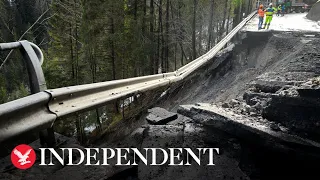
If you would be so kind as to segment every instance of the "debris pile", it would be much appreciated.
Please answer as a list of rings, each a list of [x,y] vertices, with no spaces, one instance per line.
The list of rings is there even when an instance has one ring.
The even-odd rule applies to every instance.
[[[308,19],[315,21],[320,21],[320,2],[316,2],[318,3],[315,3],[309,12],[307,16]]]

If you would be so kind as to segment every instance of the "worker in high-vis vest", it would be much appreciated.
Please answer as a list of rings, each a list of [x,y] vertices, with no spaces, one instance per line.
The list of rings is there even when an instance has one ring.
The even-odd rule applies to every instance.
[[[272,6],[272,3],[270,3],[269,6],[265,11],[266,18],[264,26],[263,30],[264,29],[269,29],[269,27],[271,23],[274,13],[275,12]]]
[[[277,14],[278,10],[277,7],[273,6],[274,14]]]
[[[279,5],[277,11],[277,16],[280,16],[282,11],[282,7],[283,6]]]

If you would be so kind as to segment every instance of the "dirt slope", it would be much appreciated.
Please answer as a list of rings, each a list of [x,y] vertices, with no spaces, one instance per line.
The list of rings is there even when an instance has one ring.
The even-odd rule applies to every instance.
[[[174,112],[180,104],[191,104],[200,102],[209,103],[214,103],[227,101],[233,99],[241,99],[244,92],[250,87],[250,83],[258,77],[261,79],[272,79],[284,81],[302,81],[320,74],[319,69],[317,48],[319,48],[319,39],[312,37],[305,37],[299,34],[285,33],[280,34],[264,33],[248,33],[246,38],[239,44],[234,47],[233,51],[222,55],[220,58],[227,58],[216,70],[212,66],[199,71],[199,76],[188,81],[178,88],[165,99],[161,102],[161,106]],[[218,57],[215,61],[219,61]],[[204,70],[208,73],[203,73]]]
[[[315,21],[320,21],[320,3],[319,1],[315,4],[314,4],[312,8],[309,12],[307,16],[308,19]]]

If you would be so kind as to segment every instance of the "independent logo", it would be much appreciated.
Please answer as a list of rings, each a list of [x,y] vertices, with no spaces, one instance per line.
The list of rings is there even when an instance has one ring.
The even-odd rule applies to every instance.
[[[35,162],[36,158],[36,156],[35,152],[33,148],[27,145],[23,144],[17,146],[12,150],[11,155],[11,159],[12,163],[16,168],[23,169],[27,169],[32,167]]]

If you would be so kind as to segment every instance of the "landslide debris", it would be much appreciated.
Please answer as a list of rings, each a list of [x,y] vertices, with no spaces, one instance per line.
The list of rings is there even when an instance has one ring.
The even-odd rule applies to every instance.
[[[315,3],[307,15],[307,18],[314,21],[320,21],[320,2],[318,1],[319,2]]]
[[[318,171],[315,167],[320,158],[320,135],[319,131],[320,119],[320,93],[319,89],[320,79],[320,54],[318,50],[320,46],[318,35],[307,36],[287,33],[269,35],[265,44],[260,44],[259,40],[266,38],[251,34],[247,36],[254,36],[256,41],[252,42],[254,38],[250,37],[249,40],[243,40],[241,46],[236,46],[233,52],[239,52],[228,57],[224,66],[218,68],[210,77],[205,80],[205,84],[198,85],[196,90],[192,92],[193,101],[189,99],[184,103],[189,105],[180,105],[178,113],[191,118],[194,122],[203,126],[206,130],[210,129],[213,136],[222,132],[227,134],[236,139],[241,146],[236,150],[243,155],[239,162],[240,169],[252,179],[267,179],[279,177],[318,177]],[[179,92],[186,93],[181,88]],[[221,145],[222,149],[228,147]]]

